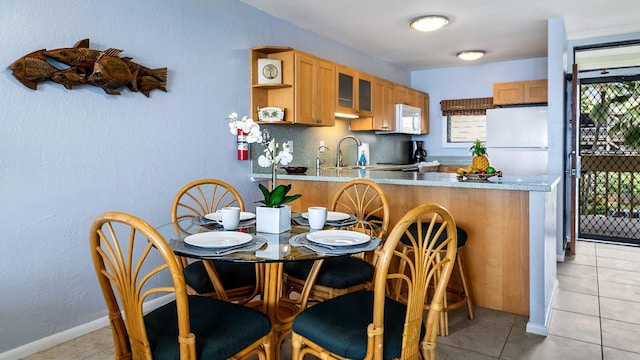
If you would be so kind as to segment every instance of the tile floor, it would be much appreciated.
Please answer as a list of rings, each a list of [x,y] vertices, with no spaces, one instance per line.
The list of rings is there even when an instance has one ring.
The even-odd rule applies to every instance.
[[[536,359],[617,360],[640,359],[640,277],[640,248],[578,241],[577,256],[558,264],[559,291],[552,318],[549,336],[545,337],[525,333],[526,317],[480,308],[476,308],[476,320],[468,320],[464,309],[459,309],[450,314],[450,336],[438,338],[438,359],[443,360],[457,359],[474,360],[509,359]],[[60,359],[113,359],[113,347],[109,328],[104,328],[50,349],[25,358],[29,360]],[[290,360],[290,341],[285,341],[282,358]]]

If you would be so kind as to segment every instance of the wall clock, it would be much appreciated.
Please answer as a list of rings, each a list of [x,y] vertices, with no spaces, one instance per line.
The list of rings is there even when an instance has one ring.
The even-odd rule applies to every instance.
[[[258,59],[258,84],[282,84],[282,61],[277,59],[272,59],[265,58],[261,59]]]

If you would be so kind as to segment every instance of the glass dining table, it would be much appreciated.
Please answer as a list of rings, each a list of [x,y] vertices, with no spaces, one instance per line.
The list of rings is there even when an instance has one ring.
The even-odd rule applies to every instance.
[[[256,233],[255,220],[241,221],[237,231],[224,231],[222,227],[214,222],[208,222],[203,218],[186,217],[155,228],[169,242],[176,255],[192,259],[255,263],[259,264],[259,276],[260,296],[245,305],[263,311],[272,321],[272,338],[273,359],[278,359],[282,342],[290,332],[293,319],[297,313],[307,306],[310,292],[324,259],[335,256],[347,256],[357,253],[372,251],[380,244],[380,240],[374,237],[361,245],[350,247],[327,247],[308,244],[306,236],[313,233],[309,227],[292,222],[291,230],[280,234]],[[295,299],[290,298],[283,287],[283,268],[285,262],[314,260],[313,266],[301,294]],[[206,233],[216,231],[215,236],[232,239],[247,237],[252,237],[244,246],[219,248],[209,248],[194,246],[184,242],[186,237],[193,235]],[[337,224],[326,223],[325,230],[357,230],[346,232],[354,235],[361,234],[363,228],[371,228],[370,224],[364,223],[351,215],[354,221]],[[291,219],[300,219],[298,214]]]

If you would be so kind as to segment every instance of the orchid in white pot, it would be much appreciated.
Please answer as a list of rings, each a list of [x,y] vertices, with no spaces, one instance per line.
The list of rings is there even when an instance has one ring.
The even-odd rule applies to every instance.
[[[231,134],[237,135],[239,129],[246,133],[246,143],[255,143],[260,142],[265,148],[258,159],[258,165],[262,167],[271,167],[272,173],[271,186],[270,190],[260,183],[259,187],[264,196],[264,200],[256,201],[265,205],[256,207],[256,226],[258,232],[280,233],[291,229],[291,207],[285,204],[301,197],[301,194],[287,195],[291,188],[291,185],[277,185],[277,173],[278,165],[287,165],[293,160],[293,156],[290,150],[287,142],[280,144],[276,142],[275,138],[271,137],[267,129],[260,130],[260,126],[251,119],[245,116],[239,121],[236,113],[232,113],[226,118],[230,121],[229,125]]]

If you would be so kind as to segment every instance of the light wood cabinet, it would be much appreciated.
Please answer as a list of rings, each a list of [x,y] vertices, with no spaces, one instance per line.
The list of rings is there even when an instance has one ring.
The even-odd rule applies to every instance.
[[[429,134],[429,95],[420,91],[416,91],[416,102],[422,110],[421,115],[422,113],[421,126],[421,134]]]
[[[415,92],[408,88],[408,87],[397,84],[396,83],[394,87],[395,101],[396,104],[403,104],[408,105],[415,106]]]
[[[251,102],[251,108],[250,115],[254,120],[258,121],[258,108],[267,107],[277,107],[285,109],[283,122],[294,123],[294,94],[293,90],[294,80],[294,52],[292,48],[286,47],[270,47],[259,47],[251,49],[250,56]],[[258,59],[263,58],[278,59],[282,61],[282,84],[258,84]]]
[[[546,103],[548,99],[547,80],[543,80],[521,81],[517,82],[495,83],[493,90],[493,101],[494,105],[508,105],[517,104],[540,103]]]
[[[395,130],[395,101],[394,84],[389,81],[376,77],[373,78],[372,99],[372,116],[352,119],[350,123],[350,129],[356,131],[369,130],[390,131]]]
[[[373,77],[370,75],[342,65],[336,65],[336,110],[335,112],[337,117],[347,117],[372,116],[372,81]]]
[[[253,47],[250,52],[251,108],[250,115],[257,121],[259,108],[268,107],[284,108],[284,120],[277,122],[269,122],[269,124],[301,124],[315,126],[334,126],[336,117],[355,117],[350,124],[352,130],[387,131],[395,131],[395,104],[400,103],[423,108],[421,133],[428,133],[429,98],[427,94],[324,59],[288,47],[278,46]],[[259,60],[264,58],[281,60],[282,82],[277,84],[259,84]]]
[[[334,111],[335,87],[335,67],[333,63],[324,60],[301,52],[295,52],[295,79],[294,83],[295,93],[295,122],[302,124],[320,126],[333,126],[335,122]]]
[[[294,123],[319,126],[333,126],[335,121],[334,113],[335,85],[335,65],[330,62],[288,47],[270,46],[251,48],[251,115],[257,121],[258,117],[257,112],[260,107],[277,107],[285,109],[283,121],[278,123]],[[262,58],[278,59],[282,61],[282,84],[258,84],[258,61]]]

